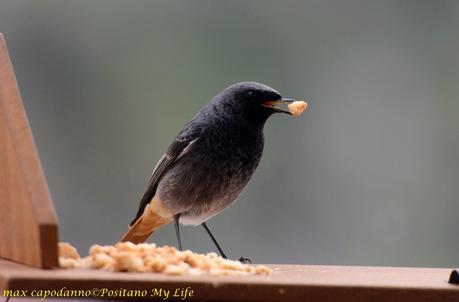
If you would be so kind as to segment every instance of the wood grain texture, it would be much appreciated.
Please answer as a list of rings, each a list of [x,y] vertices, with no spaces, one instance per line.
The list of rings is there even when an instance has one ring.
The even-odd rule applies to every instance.
[[[49,268],[57,265],[58,222],[45,179],[22,102],[14,73],[9,57],[4,37],[0,33],[0,257],[38,267]]]
[[[154,288],[174,289],[189,286],[195,291],[195,296],[189,298],[185,301],[324,301],[357,302],[361,301],[424,302],[438,302],[459,301],[459,286],[448,284],[450,269],[408,268],[360,267],[290,265],[269,265],[275,272],[268,276],[173,276],[151,273],[119,273],[91,270],[41,270],[6,261],[0,261],[0,289],[41,289],[58,290],[62,288],[90,290],[94,288],[150,290]]]

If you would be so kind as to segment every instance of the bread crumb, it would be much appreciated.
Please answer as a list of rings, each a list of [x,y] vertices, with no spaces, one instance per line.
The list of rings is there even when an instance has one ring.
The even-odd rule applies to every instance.
[[[301,115],[303,111],[307,108],[307,103],[304,101],[296,101],[287,105],[290,113],[295,116],[297,116]]]
[[[170,275],[199,275],[203,274],[218,275],[268,275],[273,271],[269,268],[262,265],[252,265],[244,264],[238,261],[224,259],[215,253],[201,254],[193,252],[189,250],[184,251],[180,251],[171,246],[158,247],[154,244],[141,243],[136,245],[130,242],[120,242],[113,246],[109,246],[93,245],[89,250],[89,256],[81,258],[75,248],[67,243],[59,243],[59,264],[61,268],[69,269],[73,268],[96,269],[111,271],[132,272],[145,272],[162,273]]]
[[[61,258],[62,257],[69,259],[80,259],[80,256],[76,248],[74,247],[70,244],[66,242],[62,242],[58,244],[58,254]]]
[[[79,264],[79,263],[76,259],[61,257],[58,258],[59,264],[59,266],[62,268],[73,268],[78,266]]]

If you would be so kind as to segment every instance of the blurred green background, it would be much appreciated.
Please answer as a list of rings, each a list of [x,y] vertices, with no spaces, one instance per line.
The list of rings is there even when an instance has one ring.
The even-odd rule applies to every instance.
[[[278,263],[413,266],[459,266],[459,100],[459,1],[101,1],[46,1],[0,0],[0,31],[5,34],[18,80],[59,218],[61,240],[70,241],[83,252],[93,243],[111,244],[119,238],[136,212],[139,199],[155,164],[178,131],[214,95],[229,84],[245,80],[263,82],[279,90],[284,96],[309,100],[309,110],[299,118],[276,115],[267,122],[265,153],[258,171],[244,193],[234,205],[210,221],[209,225],[228,254],[234,258],[247,257],[257,262]],[[214,250],[213,244],[201,228],[183,227],[184,247],[199,251]],[[151,240],[161,244],[176,244],[173,225],[159,231]]]

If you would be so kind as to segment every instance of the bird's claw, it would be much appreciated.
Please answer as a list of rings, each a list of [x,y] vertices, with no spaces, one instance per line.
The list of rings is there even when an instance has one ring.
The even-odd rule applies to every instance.
[[[241,257],[237,260],[240,262],[244,264],[252,264],[252,261],[248,258]]]

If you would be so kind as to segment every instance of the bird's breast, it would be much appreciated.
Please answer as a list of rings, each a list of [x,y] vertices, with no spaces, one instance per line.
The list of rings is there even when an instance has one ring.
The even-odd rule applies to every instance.
[[[239,195],[250,179],[259,164],[263,150],[263,133],[246,133],[238,131],[225,131],[219,129],[207,133],[196,142],[194,148],[180,159],[175,166],[168,171],[161,181],[158,189],[162,199],[172,208],[179,212],[187,211],[185,216],[197,216],[205,218],[212,216],[233,202]]]

